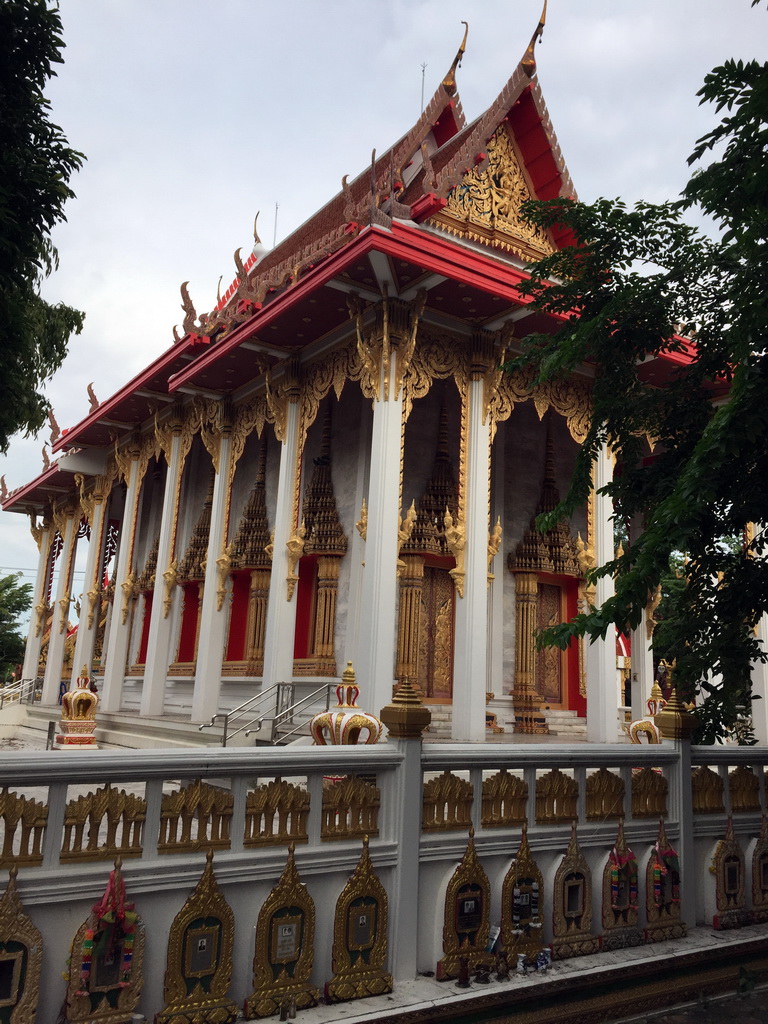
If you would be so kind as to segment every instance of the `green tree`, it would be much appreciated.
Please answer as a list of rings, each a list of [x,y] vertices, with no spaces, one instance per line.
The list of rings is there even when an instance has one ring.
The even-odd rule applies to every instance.
[[[564,199],[528,205],[527,214],[535,224],[570,226],[575,244],[534,265],[529,289],[536,307],[563,315],[566,323],[556,336],[530,335],[515,365],[530,368],[539,381],[571,373],[586,362],[595,365],[592,426],[579,455],[570,490],[550,519],[571,514],[589,495],[592,465],[603,444],[609,443],[622,470],[606,490],[613,497],[617,520],[641,524],[641,532],[619,559],[597,569],[596,575],[616,575],[615,597],[546,634],[541,640],[564,646],[573,635],[605,636],[610,628],[637,626],[650,592],[668,575],[675,551],[687,553],[686,585],[674,588],[665,604],[664,645],[677,653],[676,684],[685,698],[701,693],[699,740],[711,741],[728,730],[751,697],[750,672],[754,660],[766,658],[753,630],[768,605],[768,568],[765,529],[735,547],[722,538],[743,535],[746,523],[768,523],[768,212],[768,64],[730,60],[707,75],[699,94],[722,118],[697,144],[689,163],[700,165],[677,201],[656,205],[641,202],[629,210],[622,201],[601,199],[588,206]],[[663,388],[646,378],[647,360],[667,355],[669,374]],[[716,224],[712,238],[690,224],[686,218],[704,213]],[[649,438],[654,447],[653,459],[647,459]]]
[[[19,618],[31,609],[32,599],[32,585],[19,583],[20,574],[11,574],[0,578],[0,680],[5,680],[10,671],[24,659],[25,637],[19,632]]]
[[[69,147],[61,129],[49,120],[50,106],[42,90],[55,72],[52,65],[62,62],[61,20],[56,5],[50,6],[47,0],[4,0],[0,7],[0,228],[0,452],[6,452],[10,438],[15,432],[35,433],[43,425],[50,405],[40,389],[64,360],[70,335],[81,331],[85,314],[61,303],[49,304],[40,295],[41,282],[57,267],[57,253],[50,236],[51,229],[64,218],[64,202],[74,195],[68,184],[71,175],[81,166],[84,156]]]

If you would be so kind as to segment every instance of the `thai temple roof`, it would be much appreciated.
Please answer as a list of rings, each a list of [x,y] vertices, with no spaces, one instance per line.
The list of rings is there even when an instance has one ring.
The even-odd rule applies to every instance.
[[[516,291],[527,263],[570,241],[570,237],[543,233],[518,218],[522,199],[574,196],[573,186],[555,137],[536,74],[534,48],[544,29],[546,5],[531,41],[507,82],[485,112],[467,124],[462,108],[456,78],[467,41],[467,31],[449,69],[415,124],[349,183],[345,175],[340,191],[272,250],[265,250],[256,234],[255,250],[243,262],[239,250],[234,254],[238,275],[210,313],[198,315],[186,287],[182,284],[183,334],[174,329],[176,342],[109,399],[93,404],[87,416],[52,440],[53,452],[109,448],[182,393],[236,396],[299,348],[326,342],[349,325],[347,296],[354,291],[364,302],[378,299],[384,286],[404,297],[427,284],[427,313],[466,320],[468,312],[477,325],[496,330],[506,318],[526,315],[526,330],[556,330],[555,322],[524,309],[529,300]],[[52,464],[40,477],[6,496],[4,508],[40,506],[55,489],[59,472],[66,491],[73,468]],[[477,225],[465,209],[477,190],[504,194],[487,223]],[[452,268],[461,275],[461,295]],[[375,254],[385,253],[386,270]]]

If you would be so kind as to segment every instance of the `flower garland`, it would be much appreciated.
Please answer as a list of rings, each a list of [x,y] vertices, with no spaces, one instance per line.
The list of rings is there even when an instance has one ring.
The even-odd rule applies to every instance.
[[[93,926],[86,928],[82,941],[81,952],[80,988],[75,994],[83,997],[89,994],[94,947],[98,956],[113,951],[122,941],[122,957],[118,987],[125,988],[130,984],[138,915],[131,904],[125,903],[125,884],[119,870],[112,870],[103,897],[92,909]]]
[[[655,907],[660,908],[668,902],[680,903],[680,883],[679,856],[673,848],[661,849],[658,843],[654,846],[653,881],[653,895]],[[669,874],[671,878],[671,901],[664,901],[664,879]]]
[[[638,907],[638,869],[637,860],[631,849],[626,848],[626,852],[619,852],[615,846],[609,855],[612,866],[610,875],[611,885],[611,908],[616,911],[622,911],[629,908],[634,909]],[[619,894],[622,881],[629,887],[629,896],[628,903],[619,903]]]

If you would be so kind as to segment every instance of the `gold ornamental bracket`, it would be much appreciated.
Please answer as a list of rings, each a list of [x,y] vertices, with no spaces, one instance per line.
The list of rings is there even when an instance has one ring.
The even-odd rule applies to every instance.
[[[454,582],[457,594],[462,599],[464,595],[466,534],[466,525],[463,519],[458,517],[454,520],[450,510],[446,508],[444,517],[445,537],[447,547],[456,560],[456,566],[448,572]]]
[[[400,522],[398,529],[398,551],[397,574],[402,575],[405,570],[405,564],[401,557],[402,548],[407,545],[410,540],[417,518],[417,513],[414,499],[405,516]],[[367,509],[366,511],[366,521],[367,519]],[[366,532],[367,530],[367,521],[366,523]]]
[[[122,593],[121,620],[121,624],[125,625],[127,621],[131,600],[137,595],[136,586],[136,576],[135,571],[131,570],[120,585]]]
[[[493,530],[489,532],[487,551],[487,560],[488,586],[490,587],[491,582],[495,579],[495,575],[491,571],[493,560],[496,556],[500,548],[503,533],[500,516],[499,516]]]
[[[163,617],[167,618],[170,612],[173,596],[175,586],[177,582],[177,562],[174,558],[162,575],[164,583],[163,606]]]
[[[234,931],[234,913],[217,886],[213,870],[213,851],[209,849],[204,870],[196,887],[172,922],[169,933],[164,989],[165,1008],[155,1016],[155,1024],[178,1024],[182,1021],[215,1022],[219,1024],[234,1024],[238,1017],[238,1007],[226,997],[231,983]]]
[[[301,880],[295,862],[295,847],[292,841],[288,849],[288,859],[280,879],[265,901],[258,916],[253,966],[254,976],[254,990],[244,1003],[244,1015],[247,1020],[271,1016],[279,1012],[284,1003],[292,1002],[297,1010],[316,1006],[319,1000],[319,991],[311,985],[310,979],[314,960],[315,904]]]
[[[43,944],[42,935],[24,910],[16,885],[17,868],[14,864],[10,869],[8,883],[0,901],[0,960],[5,970],[6,986],[1,1004],[9,1014],[7,1019],[16,1024],[34,1024],[39,994]]]
[[[286,578],[287,588],[287,602],[292,600],[299,577],[297,571],[298,564],[304,552],[306,533],[306,524],[302,521],[301,525],[291,535],[286,542],[288,565],[288,573]]]
[[[369,840],[367,834],[363,839],[363,849],[357,866],[338,898],[335,912],[332,960],[333,976],[326,986],[328,996],[333,1002],[383,994],[393,991],[393,978],[385,969],[387,949],[388,900],[386,890],[375,873],[369,851]]]
[[[413,360],[419,324],[425,307],[426,292],[421,289],[410,303],[389,294],[385,283],[383,298],[372,306],[365,307],[359,295],[353,294],[348,297],[348,309],[356,329],[358,355],[362,364],[361,385],[365,396],[375,401],[399,398],[404,381]],[[392,374],[392,352],[396,352],[394,374]],[[383,393],[381,386],[383,375]]]
[[[226,585],[232,565],[233,543],[229,543],[223,550],[220,556],[216,559],[217,573],[217,603],[216,607],[219,613],[222,609],[226,595]]]

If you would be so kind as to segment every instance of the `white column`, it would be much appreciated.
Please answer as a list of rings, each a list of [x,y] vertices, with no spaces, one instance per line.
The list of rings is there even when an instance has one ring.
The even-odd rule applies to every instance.
[[[491,584],[489,592],[490,607],[489,612],[489,676],[490,690],[494,692],[497,698],[507,696],[504,686],[504,631],[505,627],[504,606],[504,585],[506,566],[503,554],[504,550],[504,539],[502,535],[502,544],[491,564],[490,571],[495,577]],[[504,524],[504,432],[498,432],[492,443],[492,469],[495,497],[490,522],[492,527],[499,518]]]
[[[72,667],[70,689],[75,688],[77,679],[84,663],[92,673],[92,662],[94,646],[99,624],[100,598],[102,589],[100,576],[103,550],[105,521],[108,497],[102,494],[95,494],[90,537],[84,577],[84,590],[81,596],[81,608]],[[91,598],[96,602],[91,605]]]
[[[140,709],[140,714],[144,716],[158,716],[163,714],[167,671],[170,661],[170,648],[172,636],[173,617],[171,613],[177,590],[175,584],[169,589],[170,607],[166,613],[166,582],[163,575],[169,569],[174,556],[174,543],[178,511],[176,499],[183,462],[181,455],[181,434],[174,430],[171,439],[159,535],[156,583],[151,613],[146,662]]]
[[[67,513],[66,523],[63,530],[63,546],[61,554],[61,565],[55,597],[48,651],[45,670],[41,703],[45,705],[56,705],[58,698],[63,666],[74,562],[79,524],[79,514],[72,510]]]
[[[293,519],[293,492],[297,458],[300,403],[296,400],[287,403],[285,434],[281,447],[274,529],[274,540],[265,636],[263,688],[278,682],[290,682],[293,677],[293,661],[297,596],[295,589],[291,601],[287,599],[287,577],[289,573],[287,543],[297,526]]]
[[[464,555],[464,595],[456,597],[453,687],[452,739],[466,742],[482,742],[485,737],[485,715],[488,657],[487,645],[489,603],[487,581],[487,560],[489,511],[488,475],[490,444],[489,424],[483,421],[483,379],[471,379],[468,384],[468,418],[466,500],[466,539]]]
[[[222,555],[227,542],[227,513],[230,482],[231,436],[227,431],[220,438],[218,470],[215,475],[211,512],[211,521],[206,559],[206,571],[201,614],[201,627],[199,635],[191,716],[192,721],[200,722],[210,719],[218,710],[224,649],[227,636],[228,602],[219,595],[220,588],[227,586],[227,580],[220,577],[218,560]]]
[[[760,699],[753,700],[751,711],[755,735],[759,745],[768,745],[768,662],[757,662],[752,669],[752,685],[753,697],[759,697]],[[768,645],[768,614],[764,613],[758,625],[758,633],[763,649]]]
[[[375,714],[391,702],[394,683],[394,662],[397,643],[397,612],[398,590],[396,570],[398,557],[398,531],[400,523],[400,473],[402,417],[402,396],[384,398],[384,374],[382,370],[378,398],[374,401],[371,437],[367,535],[359,614],[358,646],[354,663],[365,699],[365,706]],[[392,351],[390,379],[395,380],[398,352]]]
[[[43,525],[39,541],[39,551],[37,573],[33,597],[32,614],[30,622],[21,679],[36,679],[42,642],[44,623],[44,617],[38,614],[38,608],[45,605],[50,561],[51,542],[54,534],[54,529],[50,523],[46,521]]]
[[[631,632],[631,673],[632,713],[634,721],[647,715],[647,700],[649,699],[654,678],[652,645],[647,635],[646,616],[644,612],[641,621],[638,627]]]
[[[350,560],[350,579],[347,618],[347,626],[343,642],[343,653],[342,664],[352,661],[357,671],[356,660],[359,648],[361,599],[366,558],[366,543],[356,527],[352,533],[348,556]],[[371,427],[370,419],[366,416],[358,432],[359,446],[354,505],[357,515],[361,514],[364,499],[367,507],[368,479]],[[367,707],[368,701],[368,694],[363,694],[361,700]]]
[[[116,586],[105,645],[106,661],[99,709],[106,713],[117,713],[122,705],[122,695],[131,625],[129,602],[127,614],[123,617],[124,594],[122,587],[132,570],[134,543],[142,481],[139,474],[139,457],[133,457],[130,462],[116,567],[116,571],[119,575],[119,582]]]
[[[590,742],[616,742],[618,735],[616,671],[616,630],[609,625],[605,639],[599,638],[587,645],[586,658],[587,680],[587,737]],[[598,456],[594,469],[594,483],[595,489],[594,506],[595,556],[598,567],[604,565],[614,558],[613,520],[613,503],[610,497],[598,492],[612,479],[613,467],[612,457],[606,445]],[[598,608],[614,594],[614,583],[611,576],[604,576],[597,581],[595,603]]]

